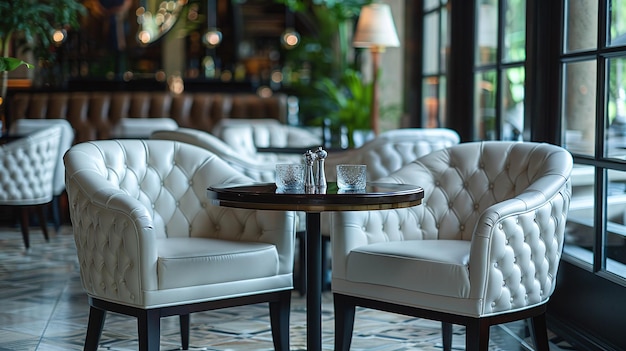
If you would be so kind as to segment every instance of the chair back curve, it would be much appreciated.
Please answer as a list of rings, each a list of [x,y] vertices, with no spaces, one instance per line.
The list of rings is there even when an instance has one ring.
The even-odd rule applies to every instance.
[[[64,119],[18,119],[11,124],[10,134],[20,135],[24,135],[55,126],[59,126],[61,129],[61,135],[59,141],[59,150],[53,177],[53,195],[59,195],[65,190],[64,167],[62,158],[65,152],[70,148],[73,143],[74,137],[74,131],[68,121]]]
[[[564,205],[568,204],[571,191],[570,176],[573,163],[571,155],[566,150],[554,145],[534,143],[499,142],[476,142],[464,143],[436,151],[419,159],[387,177],[378,180],[382,182],[401,182],[419,185],[424,188],[425,197],[422,205],[410,209],[419,212],[419,220],[424,238],[437,239],[472,240],[477,223],[488,214],[494,205],[501,206],[523,203],[528,207],[532,205],[538,206],[550,200],[545,197],[549,194],[566,196]],[[562,210],[567,211],[567,205]]]
[[[571,173],[573,162],[571,154],[563,148],[545,143],[486,141],[459,144],[424,156],[380,181],[417,184],[424,188],[424,204],[405,210],[411,214],[396,215],[402,218],[416,220],[416,226],[399,225],[404,229],[392,234],[395,240],[425,239],[470,241],[468,261],[470,287],[465,296],[482,302],[481,314],[527,307],[547,300],[556,287],[556,275],[563,247],[565,226],[571,195]],[[370,241],[389,240],[389,234],[370,235]],[[403,213],[403,209],[394,213]]]
[[[58,125],[46,129],[35,131],[7,144],[0,146],[0,205],[35,205],[49,203],[53,197],[54,173],[58,156],[62,130]]]

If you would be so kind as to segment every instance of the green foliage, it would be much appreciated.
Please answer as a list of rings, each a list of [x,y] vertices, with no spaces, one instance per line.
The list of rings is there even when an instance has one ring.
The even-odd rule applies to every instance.
[[[317,118],[329,118],[333,126],[347,126],[349,135],[355,130],[370,129],[370,112],[371,108],[373,87],[372,83],[365,83],[360,72],[352,69],[346,69],[338,83],[328,77],[322,78],[315,83],[316,89],[322,93],[322,98],[326,103],[326,112]]]
[[[0,57],[0,72],[4,72],[5,71],[9,72],[14,70],[18,67],[22,65],[26,65],[29,69],[35,67],[31,64],[19,59],[10,57]]]
[[[73,27],[78,27],[79,15],[86,13],[84,6],[76,0],[2,0],[0,4],[0,56],[8,57],[9,53],[9,48],[13,39],[19,39],[18,46],[22,49],[38,49],[47,50],[51,42],[51,34],[55,29]]]

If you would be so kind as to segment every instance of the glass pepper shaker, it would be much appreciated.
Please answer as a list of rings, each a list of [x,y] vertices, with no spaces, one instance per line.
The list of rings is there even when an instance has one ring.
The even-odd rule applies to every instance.
[[[324,162],[328,154],[321,146],[315,151],[317,162],[316,186],[319,189],[324,189],[327,187],[327,183],[325,173]]]

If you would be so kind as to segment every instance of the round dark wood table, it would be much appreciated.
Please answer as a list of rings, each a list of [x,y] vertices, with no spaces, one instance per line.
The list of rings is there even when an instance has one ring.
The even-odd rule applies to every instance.
[[[231,185],[227,184],[210,186],[206,193],[215,205],[238,208],[263,210],[298,211],[306,212],[306,266],[302,270],[302,274],[306,274],[307,288],[306,292],[307,306],[307,351],[321,351],[321,309],[322,279],[321,218],[320,213],[327,211],[349,211],[382,210],[416,206],[421,204],[424,194],[423,189],[415,185],[383,183],[368,183],[364,190],[350,191],[343,191],[338,188],[336,182],[329,182],[324,190],[299,190],[286,192],[277,190],[275,183],[259,183]]]

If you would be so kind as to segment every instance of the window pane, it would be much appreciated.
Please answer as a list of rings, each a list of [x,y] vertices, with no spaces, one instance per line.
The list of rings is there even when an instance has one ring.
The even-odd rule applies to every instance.
[[[502,126],[502,140],[523,140],[524,124],[524,90],[525,72],[524,67],[515,67],[503,71],[501,87],[505,90],[503,91],[502,112],[503,119]]]
[[[423,74],[434,74],[438,73],[438,68],[437,64],[439,60],[439,14],[437,12],[426,15],[424,18],[424,39],[423,58]]]
[[[439,127],[443,127],[447,125],[447,121],[446,119],[447,113],[446,109],[447,103],[446,104],[447,90],[447,84],[446,76],[439,76],[439,94],[440,98],[439,109],[439,120],[440,124]]]
[[[442,8],[441,15],[441,22],[440,52],[441,60],[440,73],[444,73],[447,72],[447,66],[448,56],[450,48],[449,43],[450,43],[449,32],[450,34],[449,27],[449,13],[446,8]]]
[[[488,70],[490,71],[481,72],[476,75],[475,104],[477,111],[475,111],[475,128],[477,135],[475,135],[475,139],[480,140],[495,140],[497,137],[495,126],[496,116],[496,99],[497,83],[496,79],[497,75],[495,70]]]
[[[423,122],[426,127],[429,128],[439,127],[440,125],[439,115],[438,114],[441,103],[439,100],[439,81],[438,77],[428,77],[423,80],[422,90],[423,92],[423,102],[422,104],[424,109],[423,114]]]
[[[503,59],[505,62],[518,61],[523,61],[526,57],[525,47],[526,29],[526,0],[508,0],[506,3],[506,15],[504,33]]]
[[[564,93],[562,107],[563,105],[563,125],[565,129],[564,138],[564,146],[569,150],[574,153],[584,154],[593,156],[595,148],[595,119],[596,113],[595,109],[596,91],[596,61],[587,61],[584,62],[565,64],[564,69]]]
[[[595,178],[594,171],[594,167],[590,166],[575,165],[571,175],[572,185],[572,194],[566,227],[564,253],[577,258],[590,264],[593,262],[592,255],[595,235],[594,224],[594,184]]]
[[[498,42],[498,7],[496,1],[481,1],[478,10],[477,22],[478,30],[477,29],[478,36],[477,40],[478,44],[477,52],[476,53],[477,57],[476,61],[478,65],[482,65],[496,62],[497,57],[496,57]]]
[[[606,157],[626,159],[626,83],[624,80],[626,76],[626,58],[611,59],[607,61],[608,69],[607,108],[608,128],[605,132],[605,136],[607,140],[605,152]]]
[[[439,6],[439,0],[424,0],[424,4],[423,7],[426,11],[434,9]]]
[[[598,11],[598,0],[566,0],[566,9],[565,48],[565,52],[593,49],[597,48],[597,35],[598,25],[597,21]]]
[[[626,45],[626,0],[613,0],[610,10],[610,19],[609,42],[609,46],[619,46]]]
[[[626,278],[626,224],[625,220],[626,212],[626,172],[611,170],[608,171],[607,200],[607,231],[605,239],[606,259],[606,270]]]

